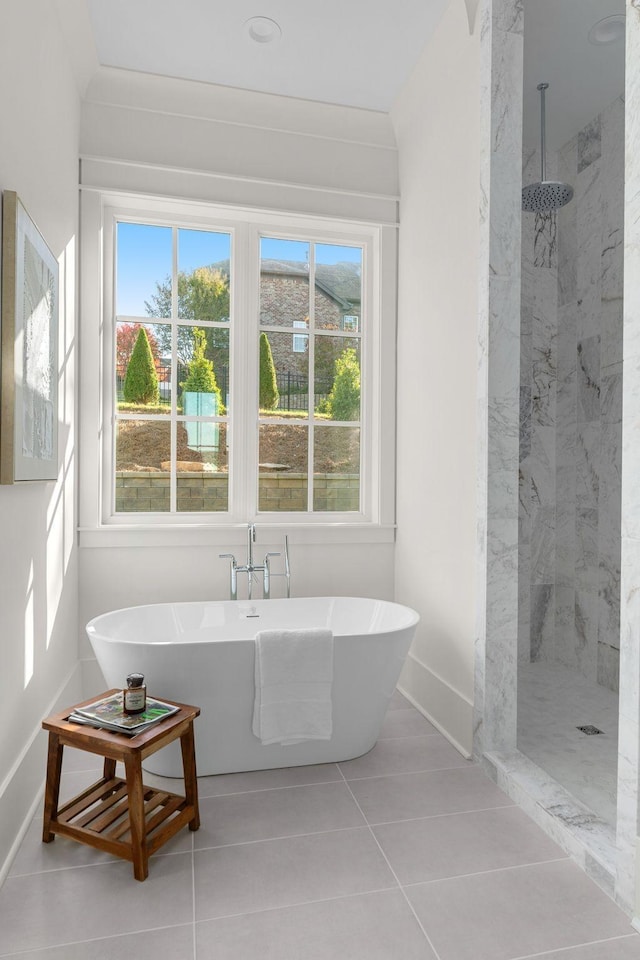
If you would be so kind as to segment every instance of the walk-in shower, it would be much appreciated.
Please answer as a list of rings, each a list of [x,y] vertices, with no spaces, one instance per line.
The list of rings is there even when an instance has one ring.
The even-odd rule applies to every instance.
[[[549,51],[553,46],[559,59],[570,56],[569,42],[561,48],[537,21],[536,0],[525,1],[525,141],[523,145],[520,427],[519,488],[518,748],[582,804],[604,829],[614,829],[616,820],[621,537],[620,533],[622,396],[624,109],[624,43],[606,52],[620,65],[618,89],[602,86],[586,75],[593,98],[575,97],[565,63],[554,63]],[[537,84],[540,97],[540,143],[532,137],[534,104],[527,81],[542,62],[548,82]],[[544,93],[552,86],[554,137],[547,139]],[[546,38],[544,49],[527,46],[528,27],[535,38]],[[569,1],[558,3],[559,18]]]

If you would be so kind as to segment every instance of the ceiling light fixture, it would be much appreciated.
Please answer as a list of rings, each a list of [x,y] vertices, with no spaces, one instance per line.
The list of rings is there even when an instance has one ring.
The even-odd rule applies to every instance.
[[[597,45],[617,43],[625,37],[625,14],[618,14],[604,18],[593,25],[589,32],[588,37],[590,43]]]
[[[257,43],[265,44],[280,39],[282,32],[281,28],[277,22],[270,18],[259,16],[248,19],[244,25],[250,38]]]

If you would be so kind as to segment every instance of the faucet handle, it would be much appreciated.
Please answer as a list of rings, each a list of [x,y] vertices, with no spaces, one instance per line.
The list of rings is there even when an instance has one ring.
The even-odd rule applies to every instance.
[[[263,563],[263,596],[265,600],[271,599],[270,598],[271,577],[272,577],[270,566],[270,558],[273,557],[280,556],[280,554],[275,552],[266,552]]]
[[[235,556],[230,553],[219,554],[219,558],[224,559],[231,559],[230,570],[230,600],[237,600],[237,577],[238,567]]]

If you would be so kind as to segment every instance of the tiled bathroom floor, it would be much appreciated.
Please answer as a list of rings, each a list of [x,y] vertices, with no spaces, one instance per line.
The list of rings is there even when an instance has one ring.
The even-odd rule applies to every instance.
[[[425,719],[396,692],[378,745],[368,755],[346,763],[200,778],[201,828],[196,834],[185,830],[151,859],[149,879],[135,882],[129,864],[59,837],[50,845],[40,843],[40,818],[35,818],[0,892],[0,956],[34,960],[322,960],[511,960],[541,956],[548,960],[640,960],[640,939],[623,913],[479,768],[464,760]],[[85,767],[90,754],[65,756],[64,791],[70,797],[95,778]]]

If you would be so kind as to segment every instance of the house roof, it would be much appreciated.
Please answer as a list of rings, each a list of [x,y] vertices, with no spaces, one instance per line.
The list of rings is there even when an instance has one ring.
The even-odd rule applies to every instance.
[[[361,300],[361,271],[357,264],[342,261],[332,264],[317,263],[315,282],[317,287],[337,302],[344,309],[348,309],[360,304]],[[271,275],[308,277],[308,264],[295,261],[264,259],[261,263],[261,273]]]

